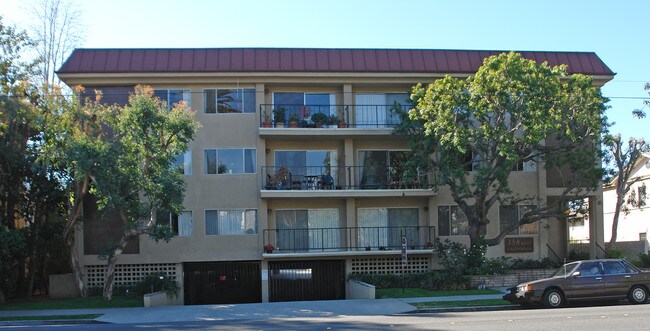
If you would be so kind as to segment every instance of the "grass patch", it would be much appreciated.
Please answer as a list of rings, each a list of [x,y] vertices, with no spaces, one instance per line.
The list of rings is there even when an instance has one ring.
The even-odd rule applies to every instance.
[[[111,301],[104,301],[102,297],[98,296],[93,296],[93,297],[62,299],[57,299],[41,298],[29,300],[13,301],[4,305],[0,305],[0,310],[40,310],[63,309],[107,308],[119,308],[144,307],[143,298],[138,296],[114,296]]]
[[[57,315],[35,316],[26,316],[4,317],[0,317],[0,321],[16,321],[39,320],[87,320],[94,319],[103,315],[104,314],[82,314],[80,315]]]
[[[503,293],[496,290],[491,289],[477,290],[479,289],[451,291],[436,291],[417,288],[405,288],[403,293],[401,288],[387,288],[385,289],[376,289],[375,296],[377,299],[390,298],[399,298],[422,297],[438,297],[462,295],[476,295],[499,294]]]
[[[479,299],[481,300],[451,301],[422,302],[420,303],[410,303],[419,309],[424,308],[435,308],[458,307],[486,306],[511,305],[511,303],[507,301],[500,299]]]

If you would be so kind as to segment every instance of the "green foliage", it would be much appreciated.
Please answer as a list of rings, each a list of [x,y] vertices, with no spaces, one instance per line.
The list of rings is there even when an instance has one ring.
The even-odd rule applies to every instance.
[[[323,113],[314,113],[311,117],[312,121],[317,124],[322,124],[327,123],[328,119],[328,115],[327,115]]]
[[[158,292],[161,291],[166,293],[168,297],[173,298],[177,298],[180,292],[180,287],[178,283],[170,277],[163,273],[153,273],[146,276],[138,282],[134,284],[133,289],[134,292],[140,295],[151,293],[152,287],[154,292]]]
[[[0,224],[0,291],[3,291],[8,294],[11,295],[15,289],[16,279],[16,268],[20,266],[18,262],[25,254],[26,241],[20,230],[7,229],[6,227]]]
[[[625,252],[623,249],[616,247],[609,247],[605,252],[604,257],[610,259],[616,259],[623,258],[625,254]]]
[[[447,239],[444,242],[437,238],[434,244],[435,250],[438,254],[439,263],[443,268],[447,272],[454,275],[459,275],[468,274],[468,261],[467,256],[468,250],[466,246],[458,242],[453,242]]]
[[[540,259],[528,259],[518,258],[509,260],[509,269],[551,269],[558,268],[563,264],[559,261],[555,260],[547,257]]]
[[[445,290],[464,290],[468,289],[470,285],[469,277],[452,274],[447,272],[435,271],[405,274],[402,280],[402,275],[392,274],[350,274],[349,279],[361,281],[373,285],[378,289],[387,288],[398,288],[402,287],[417,288],[440,291]]]
[[[524,203],[537,206],[523,215],[520,224],[531,223],[543,218],[561,216],[560,204],[577,188],[596,189],[603,170],[584,165],[598,165],[598,142],[607,125],[604,114],[606,98],[602,97],[599,88],[594,86],[592,78],[584,75],[568,75],[564,66],[553,67],[522,58],[518,53],[508,53],[486,58],[476,74],[464,80],[447,76],[426,86],[416,85],[411,96],[416,106],[408,112],[408,117],[401,115],[406,121],[398,127],[397,132],[407,136],[418,161],[424,165],[429,164],[433,167],[437,186],[448,186],[456,203],[469,220],[471,251],[481,248],[476,245],[490,220],[488,211],[498,202],[502,204]],[[511,190],[508,180],[513,168],[524,162],[535,162],[541,165],[541,159],[548,168],[568,169],[571,176],[566,178],[565,189],[556,206],[545,206],[537,196],[520,196]],[[496,237],[486,240],[489,246],[498,244],[513,228],[504,228]],[[548,138],[555,138],[551,145]]]
[[[636,266],[642,268],[650,268],[650,254],[644,253],[640,253],[636,259],[631,262]]]

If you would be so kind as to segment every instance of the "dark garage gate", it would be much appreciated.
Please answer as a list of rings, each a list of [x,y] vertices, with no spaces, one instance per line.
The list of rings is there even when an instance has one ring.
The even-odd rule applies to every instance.
[[[283,261],[269,262],[269,301],[274,302],[280,301],[323,300],[336,300],[345,299],[345,261],[341,260],[321,260],[319,261]]]
[[[195,262],[183,264],[184,272],[184,297],[186,305],[211,304],[252,303],[261,302],[261,281],[260,262]]]

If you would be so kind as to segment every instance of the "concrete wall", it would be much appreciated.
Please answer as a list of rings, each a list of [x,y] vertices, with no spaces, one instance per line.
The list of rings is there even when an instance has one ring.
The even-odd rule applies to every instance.
[[[521,283],[537,279],[547,278],[554,273],[557,269],[527,269],[525,270],[515,270],[503,275],[478,275],[470,276],[470,283],[472,288],[478,288],[479,284],[483,284],[487,287],[511,287]]]
[[[73,298],[79,296],[78,290],[75,284],[74,278],[72,272],[67,274],[49,275],[49,297],[55,299]]]
[[[347,292],[346,299],[375,299],[375,286],[370,284],[354,280],[349,280],[347,283]]]
[[[166,306],[183,305],[183,300],[181,295],[175,298],[171,298],[164,292],[156,292],[152,293],[146,294],[144,296],[144,307]]]

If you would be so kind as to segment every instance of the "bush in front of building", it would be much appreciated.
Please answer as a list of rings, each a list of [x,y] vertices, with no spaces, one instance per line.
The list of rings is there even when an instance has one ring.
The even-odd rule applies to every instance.
[[[646,253],[640,253],[637,258],[631,262],[636,266],[640,268],[650,268],[650,254]]]
[[[405,287],[410,288],[420,288],[430,290],[436,290],[440,291],[447,290],[462,290],[469,289],[470,285],[470,281],[468,277],[453,274],[441,271],[430,271],[423,273],[415,273],[405,274],[403,278],[398,274],[350,274],[348,278],[351,280],[356,280],[373,285],[376,289]]]

